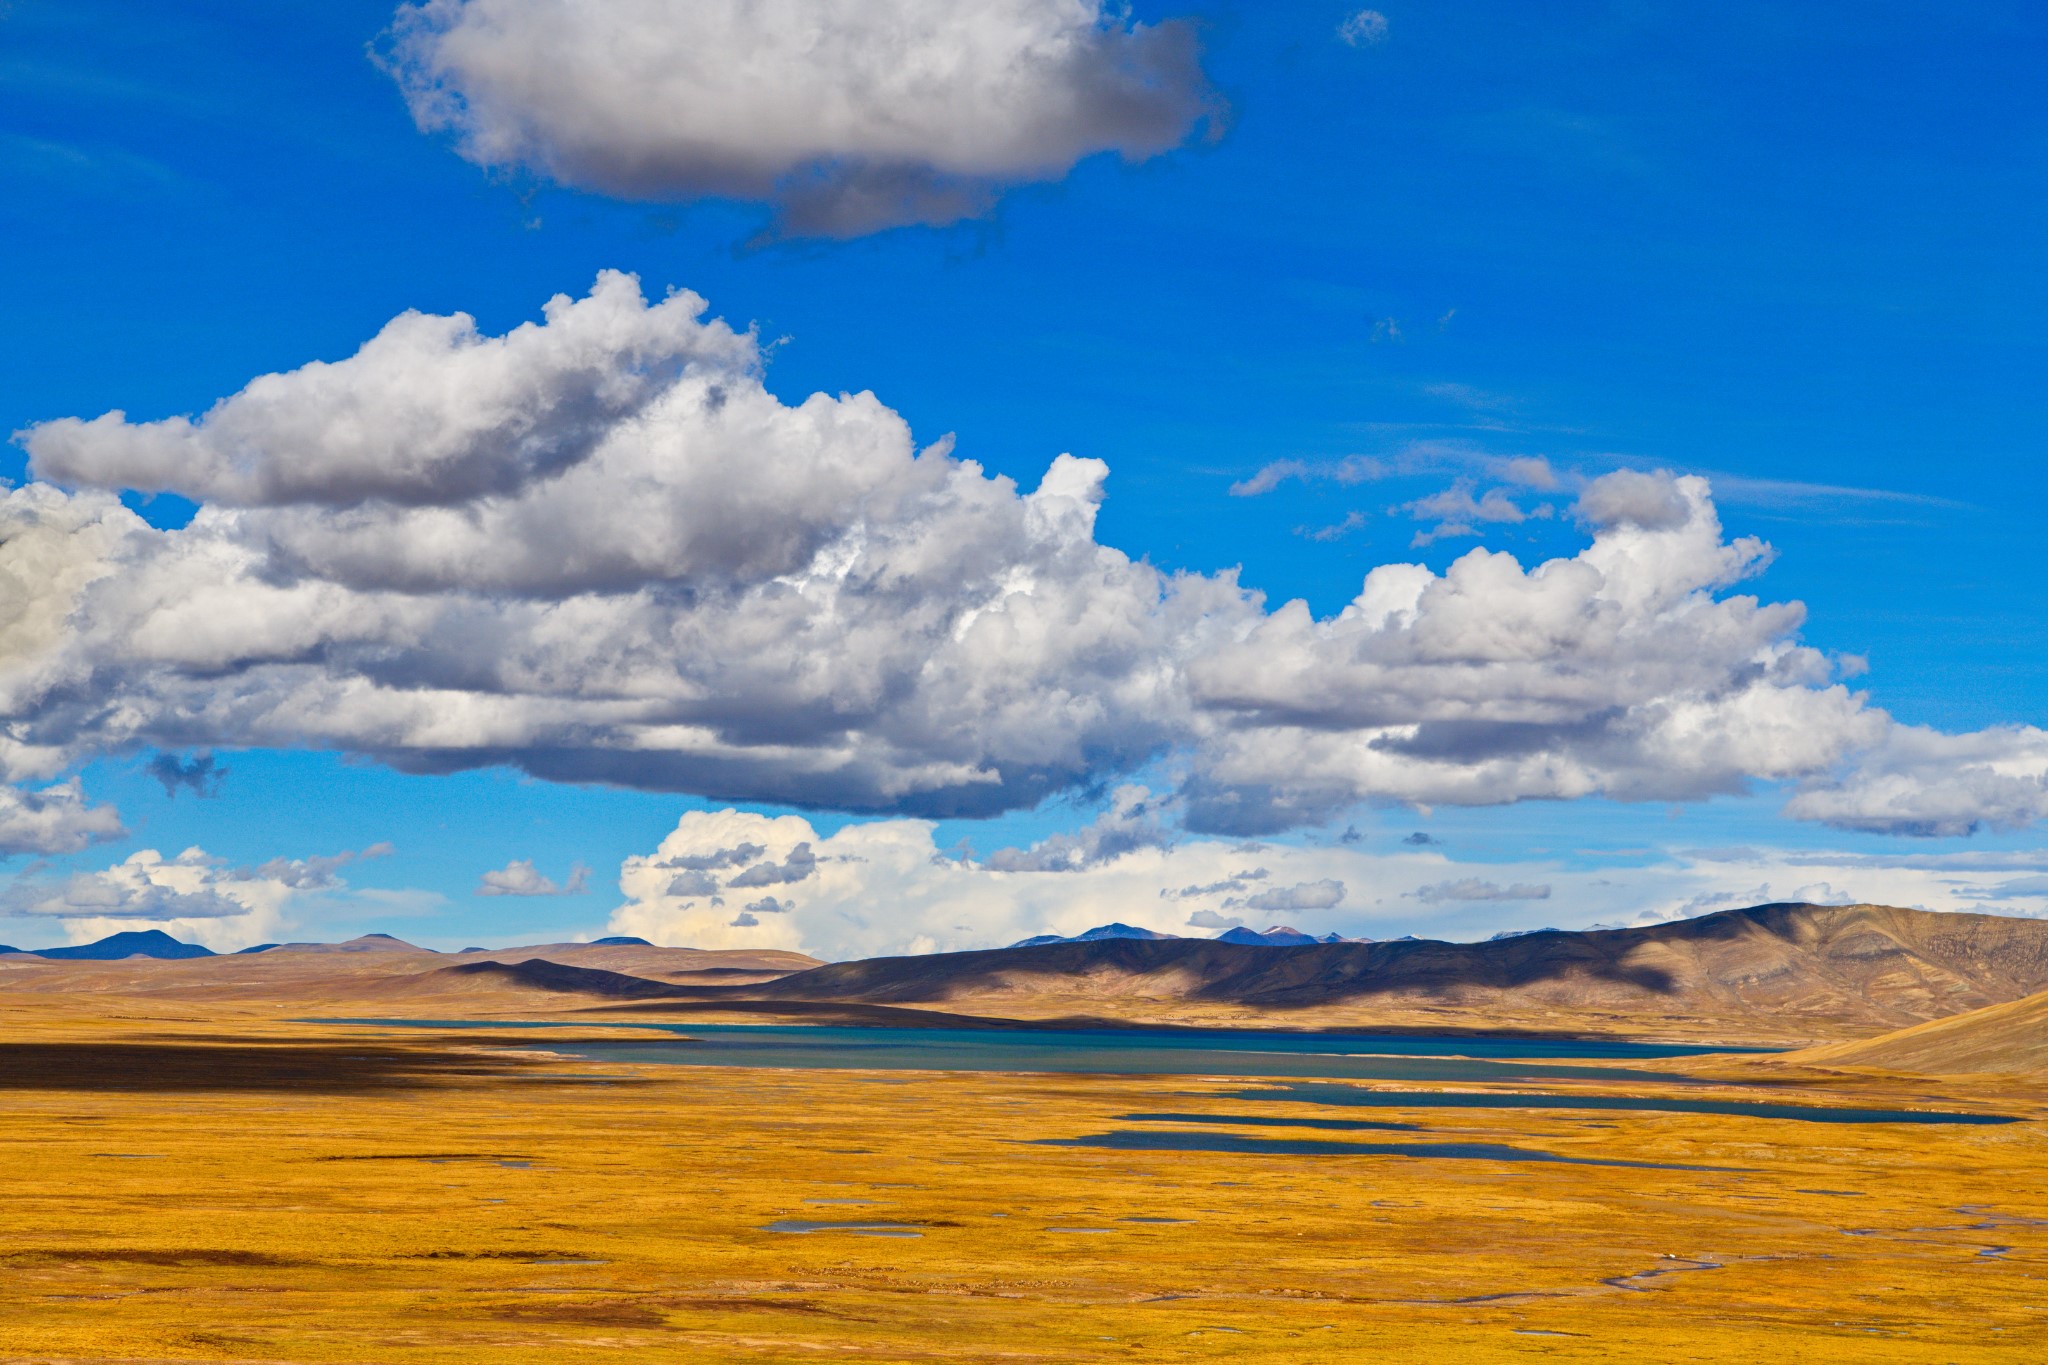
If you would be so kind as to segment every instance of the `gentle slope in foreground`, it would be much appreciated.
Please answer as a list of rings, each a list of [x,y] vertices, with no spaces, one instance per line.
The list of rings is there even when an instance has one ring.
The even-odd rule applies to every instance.
[[[1825,1065],[1868,1067],[1935,1074],[2048,1072],[2048,990],[2025,998],[1907,1028],[1869,1039],[1827,1045],[1788,1055],[1784,1060]]]

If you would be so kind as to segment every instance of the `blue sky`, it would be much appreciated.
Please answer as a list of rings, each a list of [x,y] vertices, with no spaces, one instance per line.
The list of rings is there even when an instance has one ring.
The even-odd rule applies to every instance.
[[[373,53],[394,6],[17,0],[0,15],[0,249],[9,266],[9,326],[0,332],[0,424],[10,431],[121,409],[136,423],[203,411],[260,375],[346,357],[401,312],[470,313],[487,336],[506,332],[610,269],[635,273],[652,299],[681,286],[769,345],[767,388],[783,400],[871,389],[925,443],[954,432],[957,454],[1031,489],[1061,452],[1108,464],[1096,539],[1166,570],[1219,573],[1329,617],[1375,565],[1414,560],[1440,573],[1478,543],[1533,564],[1586,546],[1571,490],[1619,468],[1707,475],[1727,534],[1767,539],[1777,558],[1734,592],[1805,604],[1804,644],[1870,665],[1848,682],[1901,722],[1956,733],[2040,722],[2048,708],[2047,577],[2038,570],[2048,156],[2048,15],[2020,3],[1670,6],[1652,3],[1385,5],[1379,41],[1342,42],[1347,5],[1138,4],[1140,20],[1191,20],[1222,114],[1178,148],[1136,163],[1095,154],[1060,179],[1006,188],[992,212],[955,224],[763,243],[760,204],[678,193],[637,201],[474,164],[419,127]],[[238,866],[393,844],[275,922],[302,937],[385,929],[441,946],[599,933],[621,901],[617,870],[717,798],[535,780],[506,770],[406,776],[307,739],[307,749],[210,745],[230,771],[213,795],[167,794],[134,744],[72,763],[89,797],[118,807],[127,836],[0,867],[32,882],[196,845]],[[1553,895],[1367,915],[1356,884],[1342,905],[1279,915],[1349,932],[1458,931],[1612,917],[1628,907],[1567,901],[1565,877],[1634,858],[1629,894],[1665,905],[1674,849],[1737,847],[1872,859],[2002,855],[2021,870],[2040,844],[2026,821],[1938,839],[1793,821],[1778,813],[1796,782],[1766,777],[1749,797],[1468,806],[1376,800],[1268,838],[1312,844],[1353,826],[1382,851],[1417,829],[1440,830],[1459,863],[1552,870]],[[989,853],[1088,825],[1125,780],[1163,791],[1176,780],[1172,755],[1075,783],[1034,810],[939,824],[932,841]],[[1497,486],[1501,460],[1541,457],[1562,482],[1548,502],[1517,492],[1526,517],[1418,545],[1420,499]],[[593,870],[579,895],[477,897],[478,877],[520,858],[560,884],[578,862]],[[0,941],[56,941],[85,927],[46,915],[0,920]],[[1869,866],[1849,894],[1904,899],[1933,893]],[[182,526],[191,501],[129,496],[153,523]],[[1284,460],[1310,472],[1254,496],[1231,491]],[[804,816],[828,837],[851,817],[827,800]],[[25,450],[6,449],[0,476],[28,480]]]

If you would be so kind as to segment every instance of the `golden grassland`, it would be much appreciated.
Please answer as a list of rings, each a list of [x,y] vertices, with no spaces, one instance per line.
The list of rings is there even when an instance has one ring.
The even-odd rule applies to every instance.
[[[548,1040],[592,1035],[589,1023],[526,1034],[421,1034],[253,1019],[251,1012],[18,999],[0,1010],[0,1360],[45,1362],[268,1361],[274,1362],[905,1361],[1743,1360],[1954,1362],[2048,1358],[2048,1221],[2048,1141],[2042,1121],[1984,1127],[1836,1124],[1635,1112],[1372,1109],[1324,1113],[1422,1125],[1417,1134],[1228,1128],[1214,1131],[1348,1141],[1502,1142],[1562,1155],[1735,1168],[1724,1173],[1391,1157],[1107,1151],[1030,1144],[1133,1126],[1117,1117],[1140,1110],[1243,1114],[1242,1079],[757,1070],[598,1064],[546,1055]],[[2018,1078],[1943,1080],[1712,1062],[1713,1093],[1824,1103],[1988,1110],[2048,1121],[2048,1088]],[[919,1225],[916,1238],[765,1232],[783,1219],[866,1219]]]

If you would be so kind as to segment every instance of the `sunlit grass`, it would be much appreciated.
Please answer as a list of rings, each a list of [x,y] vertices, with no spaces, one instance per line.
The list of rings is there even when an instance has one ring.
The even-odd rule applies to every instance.
[[[521,1055],[462,1050],[466,1039],[224,1019],[60,1018],[48,1002],[8,1014],[0,1056],[0,1346],[7,1360],[501,1362],[660,1360],[1653,1360],[1956,1361],[2036,1359],[2048,1344],[2048,1227],[2047,1146],[2034,1122],[1997,1127],[1830,1125],[1686,1114],[1373,1108],[1371,1116],[1420,1130],[1355,1134],[1360,1142],[1504,1143],[1578,1157],[1740,1168],[1727,1173],[1357,1156],[1124,1152],[1032,1145],[1127,1127],[1129,1113],[1242,1114],[1242,1080],[601,1066],[536,1056],[548,1036],[488,1039]],[[1769,1095],[1809,1102],[2042,1111],[2040,1092],[1821,1075]],[[906,1224],[920,1236],[766,1232],[777,1221]],[[58,1044],[126,1044],[67,1077]],[[1267,1104],[1265,1112],[1359,1114]]]

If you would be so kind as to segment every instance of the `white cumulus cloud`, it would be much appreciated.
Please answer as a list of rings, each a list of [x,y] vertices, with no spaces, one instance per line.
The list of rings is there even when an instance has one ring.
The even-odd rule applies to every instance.
[[[1787,804],[1788,814],[1840,827],[1882,833],[1933,836],[1963,836],[1982,828],[2015,829],[2048,817],[2048,731],[2032,726],[2002,726],[1965,734],[1947,734],[1924,727],[1893,725],[1880,743],[1857,753],[1839,772],[1808,782]]]
[[[587,885],[591,869],[581,863],[574,865],[565,881],[558,883],[537,871],[532,859],[513,859],[505,868],[483,872],[474,894],[485,896],[540,897],[582,894]]]
[[[1627,799],[1685,799],[1741,789],[1749,779],[1794,777],[1825,770],[1884,735],[1890,720],[1833,680],[1828,660],[1796,642],[1804,609],[1722,592],[1765,566],[1770,551],[1756,539],[1725,539],[1704,479],[1664,475],[1658,487],[1684,508],[1684,518],[1647,528],[1630,514],[1600,526],[1583,552],[1526,569],[1512,555],[1475,548],[1440,575],[1421,565],[1385,565],[1370,572],[1358,597],[1334,618],[1319,620],[1293,601],[1189,665],[1191,693],[1211,725],[1189,813],[1196,827],[1254,833],[1331,816],[1363,798],[1457,805],[1600,794]]]
[[[1346,895],[1346,887],[1342,881],[1331,878],[1285,887],[1276,887],[1239,900],[1225,901],[1226,905],[1260,911],[1291,911],[1307,909],[1330,909],[1342,903]]]
[[[19,853],[58,854],[75,852],[91,844],[121,837],[126,831],[114,807],[87,802],[77,778],[37,790],[0,786],[0,857]]]
[[[195,846],[169,858],[153,848],[138,851],[113,866],[54,879],[19,879],[0,893],[0,914],[61,920],[72,941],[87,942],[121,931],[154,928],[227,952],[275,937],[292,907],[311,895],[345,890],[337,870],[356,861],[389,853],[390,845],[378,844],[364,850],[297,859],[277,858],[253,867],[235,867]]]
[[[1060,178],[1085,156],[1112,151],[1137,160],[1174,148],[1216,107],[1186,23],[1138,24],[1099,0],[607,0],[429,0],[400,7],[381,56],[423,130],[450,132],[461,155],[481,166],[528,169],[566,184],[630,198],[664,200],[716,196],[771,203],[786,234],[847,236],[904,223],[941,224],[982,213],[1005,185]]]
[[[1061,454],[1028,492],[937,443],[919,449],[903,419],[870,393],[779,400],[753,335],[708,319],[695,295],[648,301],[632,277],[606,272],[585,299],[552,299],[539,322],[490,338],[467,320],[406,315],[348,359],[257,379],[195,420],[57,419],[19,433],[39,481],[0,493],[0,780],[0,840],[57,851],[119,828],[72,788],[24,789],[100,752],[317,745],[424,773],[509,764],[546,779],[607,782],[721,799],[936,817],[987,815],[1118,783],[1164,758],[1180,785],[1161,797],[1130,786],[1093,828],[990,857],[1013,871],[1081,867],[1191,831],[1255,834],[1322,822],[1361,802],[1485,804],[1534,799],[1692,800],[1770,780],[1797,783],[1792,813],[1855,827],[1944,834],[2047,814],[2048,743],[2033,729],[1950,735],[1902,728],[1845,686],[1829,659],[1799,642],[1804,608],[1735,591],[1771,559],[1761,541],[1726,536],[1704,479],[1622,470],[1579,490],[1585,548],[1536,565],[1477,548],[1446,567],[1382,564],[1336,616],[1268,603],[1234,576],[1170,573],[1096,540],[1107,467]],[[751,887],[803,887],[824,870],[822,844],[742,857],[744,840],[720,851]],[[155,530],[118,501],[135,485],[202,501],[188,527]],[[663,876],[689,894],[728,865],[677,863]]]
[[[1115,920],[1170,933],[1184,932],[1187,924],[1236,924],[1210,911],[1191,912],[1177,897],[1161,893],[1194,882],[1242,887],[1243,856],[1232,843],[1207,839],[1172,848],[1146,843],[1079,863],[1059,858],[1025,870],[943,856],[933,841],[930,821],[901,819],[854,822],[825,837],[800,815],[772,817],[728,810],[687,813],[653,853],[625,861],[619,883],[627,902],[613,914],[608,932],[705,947],[781,947],[837,958],[990,946],[1045,932],[1074,933]],[[775,898],[745,900],[728,860],[733,849],[759,848],[755,865],[786,866],[799,850],[807,850],[810,874]],[[1333,906],[1344,888],[1304,876],[1288,893],[1290,907]],[[678,887],[676,865],[694,863],[707,881]],[[1320,856],[1298,850],[1274,850],[1283,859]]]

